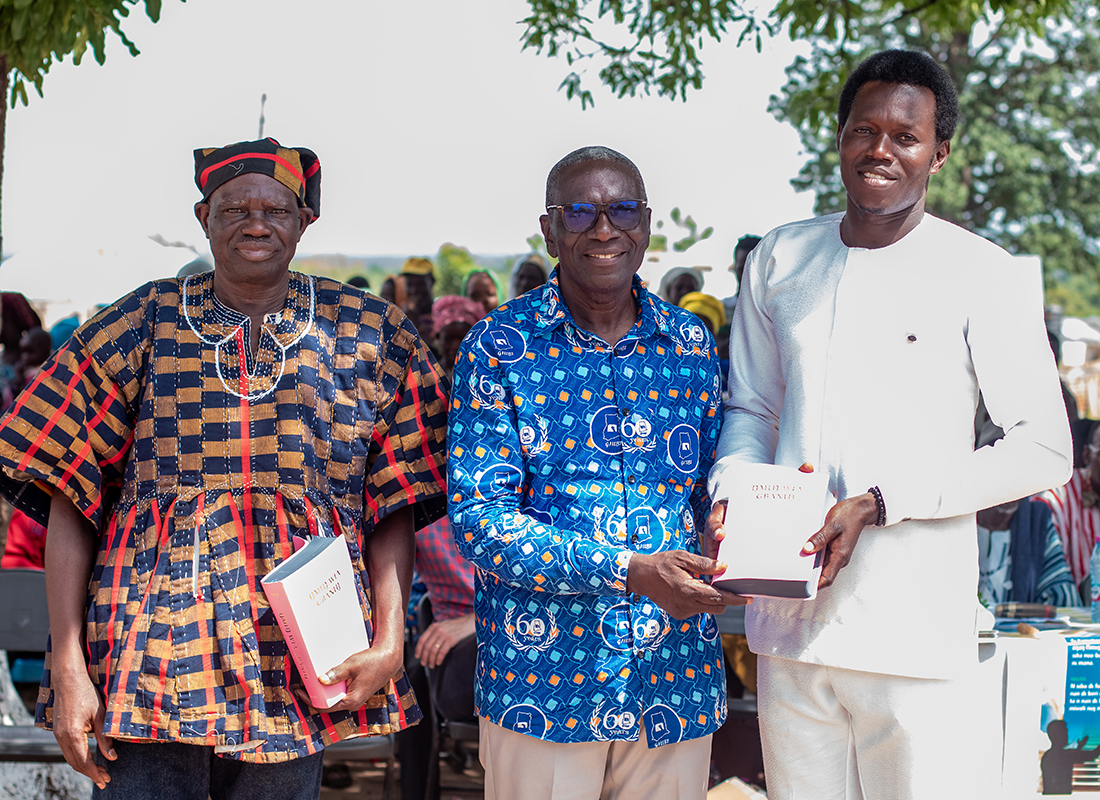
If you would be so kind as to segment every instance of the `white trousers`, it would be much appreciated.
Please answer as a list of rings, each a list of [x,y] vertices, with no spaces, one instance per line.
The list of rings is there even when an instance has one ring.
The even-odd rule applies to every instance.
[[[485,771],[485,799],[493,800],[704,800],[707,793],[711,747],[711,736],[666,745],[652,749],[647,748],[643,726],[639,741],[593,742],[566,744],[550,742],[505,729],[481,717],[479,756]]]
[[[989,749],[973,737],[973,682],[903,677],[835,668],[761,655],[758,666],[760,727],[769,800],[969,800],[983,797],[982,791],[996,792],[1000,777],[984,754]]]

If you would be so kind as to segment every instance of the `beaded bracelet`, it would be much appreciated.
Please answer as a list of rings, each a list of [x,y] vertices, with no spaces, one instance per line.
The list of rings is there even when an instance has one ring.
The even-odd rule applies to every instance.
[[[886,509],[882,494],[878,486],[871,486],[868,490],[874,497],[877,509],[877,519],[874,524],[878,527],[884,526],[886,519]]]

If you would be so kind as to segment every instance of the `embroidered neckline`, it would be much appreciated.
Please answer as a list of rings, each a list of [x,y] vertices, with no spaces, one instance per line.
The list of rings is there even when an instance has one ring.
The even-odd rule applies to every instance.
[[[185,278],[181,284],[181,308],[187,324],[203,343],[214,347],[217,374],[227,393],[253,401],[272,392],[285,371],[287,351],[309,333],[314,323],[316,299],[314,278],[290,271],[287,299],[283,309],[266,317],[261,329],[258,347],[254,359],[247,346],[250,323],[248,316],[228,307],[217,298],[213,289],[213,271]]]

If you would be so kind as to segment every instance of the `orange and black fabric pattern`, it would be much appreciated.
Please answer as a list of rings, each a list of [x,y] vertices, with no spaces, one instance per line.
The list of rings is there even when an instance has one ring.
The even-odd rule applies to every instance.
[[[230,180],[246,173],[257,173],[271,177],[288,187],[297,196],[299,206],[311,209],[315,220],[320,218],[320,194],[321,172],[318,157],[309,149],[284,147],[271,137],[256,141],[242,142],[219,148],[195,149],[195,182],[206,201],[216,189]]]
[[[273,762],[305,756],[342,737],[397,731],[422,718],[403,670],[358,712],[315,713],[291,692],[299,678],[261,588],[260,579],[291,553],[293,535],[341,535],[347,539],[358,576],[365,625],[371,631],[371,599],[365,553],[378,520],[411,503],[423,525],[444,513],[446,390],[433,359],[408,320],[396,307],[339,282],[291,273],[286,307],[265,320],[257,353],[249,352],[249,319],[217,302],[210,272],[184,279],[150,282],[93,317],[48,363],[0,424],[0,489],[35,519],[46,521],[51,491],[63,490],[101,534],[87,598],[87,656],[91,679],[105,699],[107,736],[201,744],[246,761]],[[36,717],[50,728],[54,703],[48,660]]]

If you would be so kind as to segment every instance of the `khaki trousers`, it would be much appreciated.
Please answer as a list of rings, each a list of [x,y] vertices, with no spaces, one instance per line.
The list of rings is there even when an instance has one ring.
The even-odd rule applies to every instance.
[[[651,749],[646,746],[644,725],[640,728],[639,741],[592,742],[568,744],[550,742],[505,729],[481,717],[479,756],[485,771],[485,800],[640,800],[702,800],[706,797],[709,774],[711,735]]]

